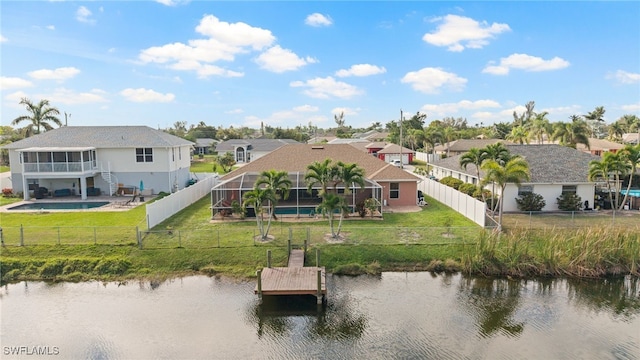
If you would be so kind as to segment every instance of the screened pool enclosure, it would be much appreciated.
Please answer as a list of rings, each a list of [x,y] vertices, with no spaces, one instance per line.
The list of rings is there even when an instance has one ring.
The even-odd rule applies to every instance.
[[[313,217],[316,213],[316,208],[322,200],[317,194],[322,187],[315,185],[310,193],[304,179],[304,172],[290,172],[289,177],[291,184],[288,199],[279,199],[275,211],[276,215],[300,217]],[[237,201],[241,205],[244,193],[252,190],[260,174],[247,172],[223,181],[211,189],[212,219],[223,216],[227,216],[231,214],[233,201]],[[345,195],[347,206],[354,212],[357,204],[361,204],[368,198],[374,198],[377,205],[377,214],[382,214],[382,186],[371,180],[365,179],[365,187],[361,188],[356,183],[348,186],[352,193]],[[245,217],[255,217],[255,208],[246,208]],[[338,194],[345,194],[345,184],[338,184],[335,188]]]

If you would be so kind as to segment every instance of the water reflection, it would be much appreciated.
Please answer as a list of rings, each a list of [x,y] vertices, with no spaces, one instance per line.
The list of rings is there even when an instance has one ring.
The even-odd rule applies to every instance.
[[[583,307],[592,311],[609,313],[613,317],[627,321],[640,314],[640,279],[636,277],[629,277],[622,278],[615,278],[599,280],[587,280],[573,279],[567,280],[567,289],[568,297],[577,305]]]
[[[459,284],[458,300],[462,305],[476,320],[476,326],[481,337],[490,337],[497,333],[504,334],[513,337],[519,336],[522,332],[524,328],[524,323],[514,320],[513,317],[519,305],[521,287],[520,282],[506,279],[495,279],[464,277]]]

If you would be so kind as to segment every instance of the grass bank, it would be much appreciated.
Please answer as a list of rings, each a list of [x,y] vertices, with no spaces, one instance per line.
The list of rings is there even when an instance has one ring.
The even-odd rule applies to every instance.
[[[379,273],[383,271],[460,271],[472,274],[523,277],[548,276],[595,277],[632,274],[637,276],[640,253],[640,232],[633,228],[606,226],[559,229],[515,229],[498,235],[487,232],[433,199],[428,199],[429,206],[417,213],[385,214],[384,220],[359,219],[345,224],[343,231],[351,235],[341,245],[312,240],[306,263],[314,267],[318,248],[320,262],[329,272],[343,274]],[[209,199],[204,198],[153,229],[166,234],[168,227],[175,232],[183,231],[198,239],[190,244],[185,236],[180,242],[167,242],[164,248],[140,248],[135,244],[112,245],[86,244],[66,245],[45,239],[37,245],[3,247],[0,251],[0,273],[3,282],[26,280],[74,281],[95,280],[107,281],[146,278],[167,278],[193,274],[224,275],[243,278],[254,277],[256,270],[266,265],[266,250],[272,250],[273,266],[285,266],[287,259],[287,230],[277,223],[272,231],[277,236],[272,242],[260,243],[251,239],[256,223],[251,221],[244,222],[210,223]],[[3,214],[2,226],[36,222],[54,226],[73,224],[80,226],[107,224],[136,225],[145,214],[141,207],[126,212],[97,214],[88,212],[64,214]],[[418,230],[445,226],[469,229],[475,233],[472,238],[459,241],[462,237],[442,240],[442,230],[431,233]],[[314,233],[326,233],[329,229],[326,221],[303,223]],[[418,235],[420,242],[390,236],[391,231],[410,236]],[[221,234],[221,240],[213,241],[213,234]],[[200,247],[188,246],[199,242],[206,245]],[[360,230],[365,241],[355,237]]]

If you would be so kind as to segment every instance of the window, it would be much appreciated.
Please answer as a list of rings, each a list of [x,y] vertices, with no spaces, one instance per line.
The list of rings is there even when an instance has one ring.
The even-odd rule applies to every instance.
[[[390,198],[395,199],[399,198],[399,183],[390,183],[390,195],[389,193]]]
[[[136,162],[153,162],[153,153],[152,148],[136,148]]]
[[[528,193],[533,193],[533,186],[520,186],[518,189],[518,196],[521,196]]]
[[[577,186],[575,185],[563,185],[562,188],[562,194],[571,193],[576,194],[577,192]]]

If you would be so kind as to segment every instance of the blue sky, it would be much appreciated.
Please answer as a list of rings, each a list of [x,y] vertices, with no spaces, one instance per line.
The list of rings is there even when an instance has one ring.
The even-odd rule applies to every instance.
[[[35,101],[48,98],[53,106],[69,114],[68,125],[143,125],[166,128],[178,121],[216,126],[246,126],[258,128],[261,124],[284,128],[311,124],[324,128],[335,126],[334,115],[344,111],[346,124],[358,128],[399,119],[401,108],[408,117],[419,111],[427,114],[427,122],[445,117],[465,117],[470,125],[513,121],[512,111],[522,112],[528,100],[536,103],[535,111],[548,111],[550,121],[568,121],[570,115],[581,115],[603,105],[608,124],[625,114],[640,114],[640,2],[520,1],[473,2],[373,1],[298,2],[192,1],[163,0],[159,1],[112,1],[70,2],[4,1],[0,2],[1,120],[3,126],[26,112],[18,103],[23,96]]]

